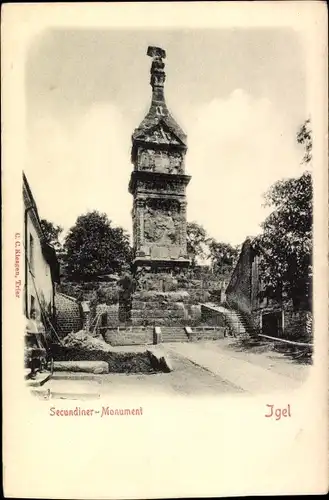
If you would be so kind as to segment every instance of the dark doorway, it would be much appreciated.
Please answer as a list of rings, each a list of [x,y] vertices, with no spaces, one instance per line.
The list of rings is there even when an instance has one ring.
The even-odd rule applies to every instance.
[[[274,337],[282,337],[283,330],[282,327],[282,314],[281,310],[276,312],[268,313],[262,315],[262,334]]]

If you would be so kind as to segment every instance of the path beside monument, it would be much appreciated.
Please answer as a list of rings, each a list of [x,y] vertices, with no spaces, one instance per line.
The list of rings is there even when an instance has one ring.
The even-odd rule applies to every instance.
[[[164,349],[169,355],[172,354],[178,355],[188,360],[218,376],[236,388],[250,394],[254,394],[267,393],[268,391],[293,390],[298,388],[307,376],[308,371],[308,367],[304,366],[299,372],[302,376],[296,377],[291,376],[293,372],[284,374],[280,373],[270,365],[269,358],[256,353],[251,359],[247,352],[241,353],[227,350],[218,343],[171,343],[169,344],[164,344]],[[255,358],[259,357],[262,362],[255,363]],[[282,365],[288,365],[288,361],[284,360]],[[292,368],[296,371],[296,365]]]
[[[125,395],[145,397],[156,396],[192,396],[215,396],[223,394],[242,394],[241,390],[233,386],[223,379],[183,358],[171,353],[170,358],[173,368],[171,373],[139,374],[121,374],[113,373],[100,375],[83,373],[58,372],[45,386],[34,390],[34,394],[42,399],[92,400],[97,400],[102,397],[112,397]]]

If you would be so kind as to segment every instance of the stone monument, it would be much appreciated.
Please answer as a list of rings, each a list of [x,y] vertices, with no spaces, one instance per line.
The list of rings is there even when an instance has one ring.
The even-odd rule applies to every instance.
[[[136,325],[140,319],[135,307],[137,302],[137,309],[141,307],[141,296],[137,297],[138,291],[153,291],[155,298],[157,293],[177,291],[177,276],[190,265],[187,253],[186,230],[186,189],[191,177],[185,174],[186,135],[169,112],[164,95],[164,85],[166,77],[163,60],[166,56],[165,50],[157,47],[148,47],[147,55],[152,58],[150,83],[152,88],[152,98],[149,112],[133,133],[132,140],[131,160],[134,167],[129,184],[129,191],[133,196],[133,242],[134,254],[133,269],[136,278],[137,286],[132,305],[132,320]]]
[[[164,50],[156,47],[149,47],[147,54],[153,58],[151,69],[152,100],[149,112],[139,126],[133,133],[132,140],[131,160],[134,166],[129,185],[129,191],[134,196],[133,207],[133,226],[134,268],[145,267],[151,267],[152,271],[161,269],[188,266],[186,242],[186,187],[191,177],[185,174],[184,158],[187,150],[185,134],[170,114],[165,101],[164,92],[165,73],[163,59],[166,55]]]

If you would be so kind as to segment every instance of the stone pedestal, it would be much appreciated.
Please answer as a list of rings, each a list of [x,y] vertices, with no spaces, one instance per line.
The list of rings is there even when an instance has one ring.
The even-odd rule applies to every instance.
[[[133,325],[137,326],[142,325],[146,326],[150,325],[159,326],[164,325],[168,326],[175,325],[184,325],[188,322],[189,318],[187,305],[189,301],[189,293],[183,291],[175,292],[139,291],[141,292],[135,292],[132,303],[131,320]]]
[[[182,270],[170,271],[158,270],[157,272],[147,271],[148,268],[142,268],[136,275],[136,289],[132,297],[131,321],[134,326],[174,326],[178,325],[182,326],[189,325],[191,321],[196,320],[201,317],[201,312],[200,307],[196,305],[195,296],[190,291],[188,285],[188,280],[184,279],[185,272]]]

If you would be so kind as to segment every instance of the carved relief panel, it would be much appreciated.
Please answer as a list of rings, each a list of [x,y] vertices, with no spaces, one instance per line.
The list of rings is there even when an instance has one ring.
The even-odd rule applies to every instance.
[[[170,159],[169,155],[167,151],[157,151],[155,155],[155,166],[154,170],[157,172],[164,173],[169,173],[170,165]]]
[[[153,171],[154,169],[154,155],[155,151],[153,150],[146,149],[142,148],[140,148],[138,152],[138,159],[137,168],[138,170],[149,171]]]
[[[177,174],[182,174],[183,172],[183,160],[182,156],[180,152],[171,152],[170,157],[170,172],[168,173]]]
[[[134,245],[137,256],[141,256],[155,258],[176,259],[180,257],[186,257],[186,218],[185,203],[172,199],[153,198],[146,200],[138,200],[135,206],[134,219]]]
[[[144,171],[153,171],[162,173],[179,174],[183,174],[183,161],[182,156],[180,152],[174,152],[140,148],[138,154],[138,160],[137,169]]]
[[[166,200],[149,200],[145,208],[144,219],[144,238],[145,242],[162,246],[163,245],[175,245],[179,244],[180,238],[180,233],[181,221],[178,207],[174,202]]]

